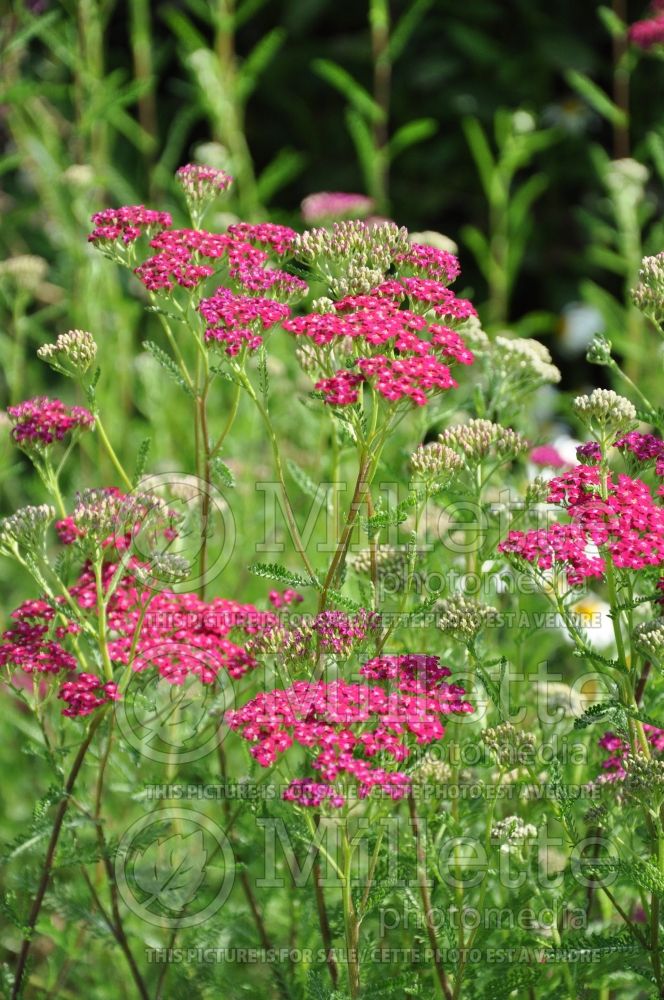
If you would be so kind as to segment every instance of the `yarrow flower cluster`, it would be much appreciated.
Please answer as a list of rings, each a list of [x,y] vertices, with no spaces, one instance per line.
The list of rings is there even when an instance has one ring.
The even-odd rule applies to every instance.
[[[515,456],[526,450],[528,446],[526,439],[514,430],[484,419],[472,419],[464,424],[455,425],[447,428],[439,436],[439,442],[460,452],[468,466],[472,466],[482,461],[491,454],[507,459]]]
[[[638,463],[648,464],[654,462],[656,476],[664,476],[664,441],[652,434],[636,432],[630,432],[615,442],[615,447],[625,453],[631,454]]]
[[[14,514],[0,520],[0,549],[13,552],[18,548],[31,552],[43,550],[47,528],[55,518],[55,509],[49,505],[36,506],[27,506],[18,510]]]
[[[664,251],[656,255],[643,258],[639,275],[639,283],[632,293],[634,302],[639,309],[654,322],[660,325],[664,324]],[[664,13],[661,18],[664,38]]]
[[[288,662],[302,663],[306,658],[320,651],[345,659],[357,647],[376,636],[380,630],[381,620],[378,614],[362,609],[351,615],[341,611],[327,610],[308,618],[303,618],[297,628],[287,629],[279,622],[268,628],[250,644],[251,653],[279,653]]]
[[[43,449],[62,439],[71,431],[91,429],[94,425],[94,415],[81,406],[69,406],[59,400],[43,396],[31,399],[7,408],[7,412],[14,426],[12,434],[17,444],[26,449]]]
[[[343,406],[358,403],[361,385],[366,382],[387,401],[396,403],[404,399],[421,406],[426,404],[431,395],[458,386],[450,371],[450,364],[473,364],[474,357],[457,331],[451,327],[429,322],[421,311],[402,308],[402,300],[411,293],[441,315],[450,323],[465,319],[473,310],[470,304],[456,298],[452,292],[438,282],[407,278],[402,281],[383,282],[366,294],[346,296],[339,301],[307,315],[287,320],[283,327],[297,336],[308,338],[310,368],[326,373],[315,385],[330,406]],[[343,367],[333,370],[350,350],[353,356]]]
[[[88,371],[95,359],[97,351],[97,346],[91,333],[80,330],[72,330],[58,336],[55,343],[45,344],[38,348],[37,354],[40,359],[46,362],[57,371],[65,375],[80,378]]]
[[[114,701],[119,700],[120,696],[117,685],[113,682],[105,682],[94,674],[82,672],[70,680],[63,683],[57,697],[67,705],[62,714],[67,717],[80,717],[89,715],[97,708]]]
[[[559,383],[562,377],[559,369],[553,364],[551,355],[546,346],[531,338],[517,338],[500,335],[495,338],[494,349],[491,356],[491,364],[496,379],[507,379],[512,392],[526,386],[531,391],[541,385]]]
[[[517,729],[512,723],[506,722],[497,726],[484,729],[481,734],[482,741],[488,749],[492,751],[497,761],[503,768],[525,763],[531,760],[535,749],[535,737],[533,733]]]
[[[16,623],[4,632],[0,638],[0,665],[22,670],[25,674],[55,674],[74,671],[77,665],[77,659],[63,647],[61,640],[69,634],[77,634],[80,630],[79,625],[71,621],[56,627],[54,621],[56,613],[52,606],[41,600],[25,602],[10,615]]]
[[[255,296],[239,295],[224,287],[219,287],[212,297],[202,300],[199,307],[201,313],[208,325],[205,332],[205,340],[223,343],[228,355],[237,355],[245,345],[249,351],[256,350],[262,343],[262,333],[289,316],[290,310],[288,306],[270,299]]]
[[[550,482],[548,501],[563,506],[570,518],[570,523],[556,523],[545,529],[538,529],[527,532],[513,531],[499,546],[500,551],[520,558],[546,571],[556,564],[564,565],[569,583],[577,584],[590,577],[603,577],[606,568],[605,559],[599,549],[605,550],[618,568],[638,570],[664,564],[664,508],[652,495],[648,486],[643,481],[621,474],[615,479],[608,475],[605,484],[606,495],[602,495],[602,476],[599,466],[578,466]]]
[[[460,594],[453,594],[440,602],[438,606],[439,615],[438,628],[444,633],[448,634],[464,643],[474,643],[479,633],[491,622],[492,616],[496,613],[494,608],[479,603]]]
[[[596,389],[588,395],[576,397],[573,401],[572,405],[576,414],[589,429],[603,439],[607,436],[615,436],[624,432],[633,425],[636,419],[636,410],[632,403],[624,397],[620,396],[611,390]]]
[[[493,842],[499,844],[501,853],[509,854],[517,852],[537,837],[537,829],[533,824],[525,823],[520,817],[513,815],[492,824],[490,835]]]
[[[598,746],[608,752],[609,756],[600,763],[604,773],[596,780],[600,784],[624,780],[627,774],[627,764],[632,755],[631,747],[625,738],[613,732],[607,732],[598,740]],[[657,755],[664,753],[664,730],[644,723],[643,729],[652,752]]]
[[[204,204],[212,200],[219,194],[227,190],[233,182],[233,178],[224,171],[203,165],[193,164],[187,164],[177,169],[175,176],[185,195],[187,200],[195,204]]]
[[[190,676],[195,676],[204,684],[213,684],[223,670],[236,679],[257,665],[245,646],[248,640],[275,623],[274,613],[260,611],[254,606],[220,598],[205,602],[193,594],[177,594],[165,589],[158,593],[139,584],[140,566],[133,560],[124,576],[123,567],[107,562],[102,570],[102,586],[105,593],[114,584],[107,608],[107,625],[111,638],[107,646],[113,667],[126,667],[131,661],[134,672],[153,670],[170,683],[180,685]],[[69,619],[70,611],[63,598],[59,596],[52,604],[42,600],[26,602],[12,614],[17,623],[0,636],[0,664],[31,673],[57,674],[75,671],[78,658],[66,649],[64,640],[81,632],[80,624]],[[87,564],[77,581],[69,588],[72,599],[82,616],[97,614],[98,599],[95,572]],[[91,703],[90,699],[76,700],[87,684],[78,685],[81,674],[67,678],[75,685],[69,689],[74,700],[70,707]],[[56,626],[56,616],[63,618],[64,624]],[[233,640],[232,635],[244,641],[244,646]],[[63,714],[88,714],[72,710]],[[94,693],[97,683],[89,689]]]
[[[431,442],[419,446],[410,458],[410,467],[413,475],[420,478],[424,481],[435,480],[452,475],[456,471],[463,467],[463,459],[451,448],[439,442]]]
[[[342,805],[349,790],[334,783],[344,780],[356,783],[358,797],[367,797],[375,787],[396,800],[407,792],[411,782],[409,775],[393,767],[409,758],[413,745],[426,745],[441,739],[445,731],[442,720],[446,715],[472,713],[472,706],[463,699],[464,689],[445,682],[451,671],[440,665],[437,657],[416,655],[378,657],[365,663],[359,673],[366,683],[300,681],[287,688],[259,694],[242,708],[225,714],[227,723],[251,744],[251,754],[266,768],[295,743],[312,752],[311,765],[321,776],[330,793],[326,798],[319,786],[299,804],[319,805],[326,799],[334,806]],[[283,796],[294,801],[302,786],[298,780]],[[386,687],[368,684],[367,679],[388,682]]]
[[[88,241],[102,246],[119,240],[126,245],[135,241],[145,232],[172,226],[172,218],[169,212],[153,210],[140,206],[125,206],[117,209],[109,208],[92,215],[92,220],[95,228],[88,237]]]

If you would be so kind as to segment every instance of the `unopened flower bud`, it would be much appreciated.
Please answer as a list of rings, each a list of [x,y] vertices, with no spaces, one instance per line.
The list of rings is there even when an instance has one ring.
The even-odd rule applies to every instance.
[[[57,340],[53,343],[42,345],[37,351],[38,357],[49,364],[57,371],[65,375],[78,378],[86,373],[95,360],[97,350],[97,346],[90,332],[79,330],[72,330],[58,336]]]

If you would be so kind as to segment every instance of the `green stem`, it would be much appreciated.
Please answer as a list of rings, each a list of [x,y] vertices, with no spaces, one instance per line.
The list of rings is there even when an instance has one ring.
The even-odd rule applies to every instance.
[[[132,492],[134,488],[133,484],[123,467],[109,439],[100,417],[97,413],[95,416],[95,428],[106,451],[114,467],[118,473],[128,491]]]
[[[20,1000],[23,979],[37,922],[48,886],[56,850],[64,819],[76,780],[95,733],[106,713],[103,707],[90,724],[87,735],[79,748],[63,790],[63,794],[57,807],[40,881],[26,922],[24,935],[16,966],[11,996],[11,1000]]]

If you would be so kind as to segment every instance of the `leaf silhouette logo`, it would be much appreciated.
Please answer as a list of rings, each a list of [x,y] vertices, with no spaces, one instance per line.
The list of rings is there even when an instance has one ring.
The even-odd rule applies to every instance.
[[[188,835],[176,834],[162,840],[157,840],[136,856],[134,863],[134,875],[138,886],[150,896],[142,905],[147,908],[156,900],[169,910],[179,910],[193,899],[204,878],[207,855],[202,831],[198,830]]]

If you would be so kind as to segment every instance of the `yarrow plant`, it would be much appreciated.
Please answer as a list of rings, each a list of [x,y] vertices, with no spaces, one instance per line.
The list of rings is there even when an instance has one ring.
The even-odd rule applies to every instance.
[[[227,172],[195,163],[176,171],[179,211],[130,205],[93,214],[90,246],[121,268],[147,312],[136,409],[161,413],[153,438],[176,443],[181,468],[141,446],[131,473],[126,464],[132,441],[114,449],[98,391],[104,353],[94,331],[68,330],[36,351],[69,391],[9,405],[6,422],[20,459],[39,474],[31,502],[0,521],[0,555],[17,563],[28,591],[0,634],[5,690],[52,780],[24,837],[6,849],[9,866],[29,851],[29,878],[2,898],[15,930],[6,980],[11,998],[37,995],[50,954],[37,943],[69,923],[91,949],[102,928],[115,944],[140,998],[207,990],[203,974],[172,961],[143,961],[142,946],[188,955],[204,940],[256,939],[258,961],[247,964],[245,988],[280,998],[439,995],[448,1000],[499,995],[490,949],[519,946],[500,994],[574,997],[610,992],[629,954],[629,988],[663,992],[660,896],[664,882],[663,732],[656,719],[664,657],[664,454],[660,408],[646,399],[595,388],[570,403],[571,430],[590,439],[563,444],[542,433],[537,407],[562,376],[546,347],[513,331],[484,332],[473,304],[452,290],[462,268],[447,246],[422,242],[392,221],[369,217],[374,205],[363,196],[319,192],[302,203],[305,230],[213,213],[233,187]],[[658,256],[645,259],[633,300],[653,327],[664,315]],[[505,927],[488,918],[489,903],[519,914],[525,899],[538,903],[531,921]],[[592,347],[594,363],[618,366],[607,340]],[[266,495],[262,539],[255,538],[254,494]],[[574,957],[598,953],[607,968],[598,987],[596,968]]]

